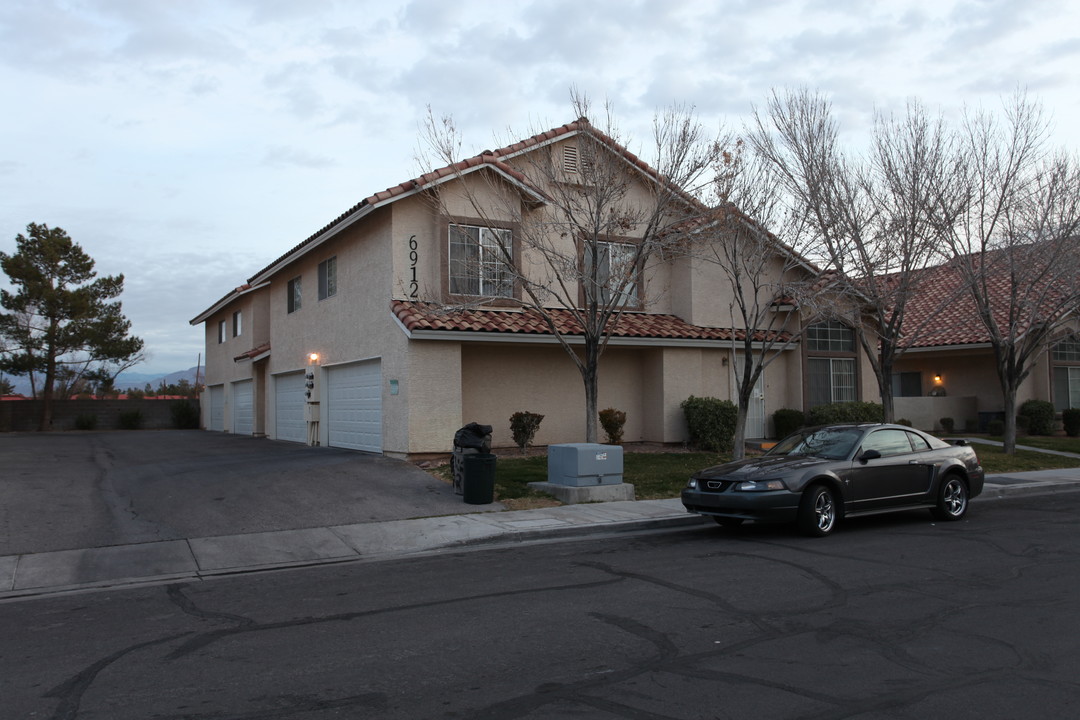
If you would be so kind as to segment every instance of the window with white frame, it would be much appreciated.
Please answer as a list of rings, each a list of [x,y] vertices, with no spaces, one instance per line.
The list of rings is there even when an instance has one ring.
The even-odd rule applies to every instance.
[[[221,344],[225,342],[227,338],[227,320],[221,320],[218,324],[218,344]]]
[[[287,313],[293,313],[301,308],[302,291],[301,277],[298,276],[288,281],[287,288]]]
[[[318,298],[320,301],[336,295],[336,255],[321,262],[318,267]]]
[[[585,282],[587,289],[593,282],[592,264],[595,256],[596,267],[595,282],[596,299],[605,305],[634,306],[639,304],[637,289],[637,269],[635,263],[637,247],[629,243],[605,242],[586,243],[585,252],[586,278]]]
[[[449,225],[449,290],[451,294],[490,297],[513,297],[514,286],[511,262],[513,257],[512,232],[508,229],[453,224]]]
[[[807,346],[810,351],[825,352],[854,352],[854,335],[852,330],[841,322],[835,321],[828,321],[809,326],[806,331]]]
[[[810,407],[837,402],[848,402],[857,400],[855,362],[855,358],[809,358],[808,363],[808,383]]]
[[[239,337],[242,333],[242,311],[235,311],[232,316],[233,324],[233,337]]]
[[[836,321],[829,321],[808,326],[805,336],[808,355],[807,376],[808,403],[811,408],[825,404],[858,400],[854,333],[848,326]]]
[[[1052,359],[1056,362],[1080,362],[1080,337],[1074,336],[1070,336],[1055,344],[1052,349]]]
[[[1051,350],[1051,358],[1053,365],[1053,403],[1057,411],[1073,408],[1080,408],[1080,336],[1070,336],[1055,344]]]

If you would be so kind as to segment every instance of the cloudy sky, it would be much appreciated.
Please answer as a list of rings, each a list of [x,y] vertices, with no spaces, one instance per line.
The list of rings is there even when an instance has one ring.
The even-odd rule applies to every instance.
[[[1002,96],[1024,87],[1054,115],[1056,144],[1080,149],[1080,4],[1070,0],[711,0],[339,0],[6,0],[0,4],[0,83],[5,101],[0,117],[0,250],[11,253],[29,221],[62,227],[97,260],[100,273],[125,273],[124,309],[151,356],[137,371],[164,373],[193,366],[202,347],[202,330],[187,323],[232,288],[367,195],[416,175],[419,127],[428,106],[457,120],[470,152],[572,120],[569,88],[612,102],[623,133],[646,143],[653,111],[674,102],[692,104],[707,127],[737,126],[770,90],[806,86],[827,92],[852,139],[864,132],[875,110],[902,110],[906,99],[917,96],[930,108],[955,117],[964,105],[997,107]]]

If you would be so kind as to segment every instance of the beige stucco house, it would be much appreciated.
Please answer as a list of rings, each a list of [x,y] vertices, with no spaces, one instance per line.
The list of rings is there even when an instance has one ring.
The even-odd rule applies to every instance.
[[[263,268],[194,318],[192,324],[206,324],[206,392],[203,397],[203,423],[207,429],[353,449],[402,457],[450,451],[455,430],[471,421],[494,426],[493,446],[512,446],[508,417],[519,410],[544,414],[536,444],[584,441],[584,396],[579,371],[539,316],[515,303],[514,290],[500,279],[498,262],[483,264],[466,278],[459,262],[463,253],[482,256],[485,233],[499,233],[523,254],[514,217],[480,216],[465,190],[509,194],[525,216],[546,201],[543,182],[528,175],[530,153],[557,155],[572,185],[574,138],[588,128],[583,119],[373,194]],[[733,340],[743,329],[732,326],[726,281],[718,266],[693,255],[677,255],[641,270],[632,308],[622,315],[599,365],[599,408],[613,407],[627,412],[624,442],[681,443],[688,437],[680,404],[691,395],[733,398]],[[747,437],[768,437],[771,412],[783,407],[804,408],[817,402],[877,398],[873,374],[865,370],[849,330],[837,324],[823,324],[766,368],[750,417]],[[622,147],[611,147],[640,171],[641,194],[658,176]]]
[[[950,262],[921,271],[920,291],[908,305],[904,323],[905,350],[893,367],[894,412],[896,417],[910,420],[914,426],[931,431],[941,429],[941,418],[952,418],[957,430],[986,431],[989,420],[1004,419],[1004,402],[990,336],[969,295],[962,291],[962,279]],[[1074,314],[1047,308],[1050,317],[1042,318],[1057,327],[1047,340],[1033,344],[1034,356],[1030,373],[1017,389],[1016,408],[1031,399],[1051,401],[1058,412],[1071,407],[1080,407],[1080,340],[1077,323],[1068,319]],[[1009,323],[1010,283],[1003,277],[990,277],[986,292],[1000,324]],[[1023,323],[1038,321],[1041,313],[1027,311],[1013,315]]]

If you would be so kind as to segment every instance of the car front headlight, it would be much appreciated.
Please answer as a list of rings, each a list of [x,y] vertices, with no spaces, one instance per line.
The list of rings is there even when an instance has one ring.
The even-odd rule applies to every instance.
[[[690,478],[687,484],[687,488],[692,489],[697,489],[698,485],[698,482],[696,478]]]
[[[762,481],[747,481],[737,484],[735,490],[743,492],[760,492],[780,490],[786,490],[787,488],[783,481],[779,480],[764,480]]]

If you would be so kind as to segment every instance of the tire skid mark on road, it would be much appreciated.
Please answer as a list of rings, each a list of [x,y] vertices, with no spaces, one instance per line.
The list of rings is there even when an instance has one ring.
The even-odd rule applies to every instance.
[[[788,632],[765,623],[759,623],[756,618],[717,595],[636,572],[618,570],[604,563],[580,562],[574,565],[591,568],[623,578],[652,584],[680,593],[703,599],[749,622],[761,632],[759,636],[718,648],[707,653],[680,655],[677,646],[662,632],[629,619],[600,613],[589,613],[595,618],[645,640],[656,647],[660,657],[651,657],[628,668],[611,672],[576,683],[538,686],[534,693],[498,703],[469,713],[472,720],[495,720],[500,718],[525,715],[544,706],[560,701],[595,708],[622,717],[646,720],[670,720],[670,716],[652,713],[639,708],[591,695],[587,691],[611,686],[651,673],[668,673],[693,676],[704,671],[693,666],[705,660],[727,656],[734,650],[743,649],[812,631],[802,628]],[[841,699],[802,688],[752,676],[739,676],[736,680],[770,687],[834,706],[843,705]],[[821,576],[833,590],[843,590],[830,580]],[[846,597],[845,592],[834,592],[834,605],[837,594]]]
[[[60,698],[60,703],[53,715],[53,720],[74,720],[78,713],[83,696],[93,683],[99,673],[112,664],[131,653],[150,647],[171,642],[192,633],[186,632],[163,637],[133,645],[118,651],[90,665],[66,681],[46,692],[42,697],[51,698]]]
[[[197,634],[170,654],[167,659],[174,660],[202,649],[224,638],[248,633],[270,631],[317,625],[327,623],[345,622],[395,613],[450,606],[455,604],[525,595],[588,590],[620,583],[620,578],[598,581],[478,594],[368,610],[264,623],[257,622],[239,627],[220,629]]]
[[[762,632],[769,633],[774,633],[779,630],[771,624],[763,621],[754,615],[738,607],[717,594],[700,590],[697,588],[665,580],[652,576],[628,570],[620,570],[605,563],[593,562],[580,562],[575,564],[582,567],[587,567],[607,573],[617,577],[652,584],[679,593],[705,600],[746,621]]]
[[[255,620],[247,617],[226,613],[203,610],[182,592],[189,585],[185,583],[169,584],[166,589],[169,600],[178,607],[186,614],[203,620],[223,620],[233,622],[245,627],[255,624]]]
[[[598,612],[592,612],[587,615],[643,639],[656,647],[660,656],[661,660],[669,660],[678,656],[679,652],[677,647],[666,634],[632,619]]]

